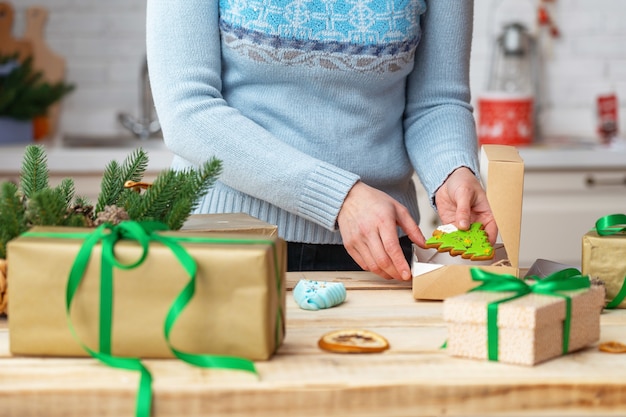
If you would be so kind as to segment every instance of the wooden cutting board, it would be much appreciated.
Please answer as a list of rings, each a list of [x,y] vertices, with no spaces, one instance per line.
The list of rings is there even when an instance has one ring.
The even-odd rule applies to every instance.
[[[33,52],[33,66],[36,71],[42,71],[45,80],[51,83],[54,83],[65,80],[66,64],[65,59],[51,50],[44,38],[44,31],[48,16],[48,10],[41,6],[34,6],[28,8],[26,12],[26,27],[24,35],[24,39],[30,42]]]
[[[21,61],[32,55],[32,44],[27,40],[19,40],[13,37],[12,33],[14,18],[14,9],[10,2],[0,2],[0,55],[4,56],[18,54],[18,59]]]
[[[44,38],[44,32],[49,13],[47,9],[41,6],[31,6],[26,11],[26,27],[24,35],[24,39],[32,44],[33,68],[43,74],[43,79],[52,84],[65,80],[66,70],[66,63],[65,59],[51,50]],[[47,120],[48,127],[46,136],[52,135],[57,129],[58,123],[60,116],[60,104],[58,103],[49,109]]]

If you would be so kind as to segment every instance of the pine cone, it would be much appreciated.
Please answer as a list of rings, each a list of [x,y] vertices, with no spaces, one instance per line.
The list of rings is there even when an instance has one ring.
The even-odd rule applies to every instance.
[[[116,225],[125,220],[130,220],[130,217],[124,208],[114,205],[108,206],[108,205],[104,207],[104,210],[98,213],[94,222],[94,226],[98,226],[104,223],[108,223]]]
[[[7,263],[5,259],[0,259],[0,315],[7,314],[8,295],[7,272]]]
[[[84,206],[80,204],[75,204],[68,210],[70,214],[75,214],[83,216],[85,219],[86,224],[84,225],[87,227],[94,227],[94,222],[92,219],[92,215],[95,208],[91,205],[86,205]]]

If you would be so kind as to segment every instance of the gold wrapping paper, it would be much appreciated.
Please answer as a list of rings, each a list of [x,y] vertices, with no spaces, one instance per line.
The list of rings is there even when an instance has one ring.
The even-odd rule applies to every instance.
[[[498,358],[499,362],[524,365],[533,365],[561,355],[563,347],[563,321],[565,317],[565,299],[558,297],[531,293],[525,296],[499,305],[498,316]],[[447,352],[453,356],[487,360],[488,356],[487,345],[487,305],[491,302],[505,298],[506,293],[476,291],[446,299],[443,304],[443,316],[448,326]],[[570,331],[569,352],[581,349],[599,340],[600,334],[600,316],[604,300],[604,289],[599,286],[592,286],[589,290],[564,292],[572,297],[571,326]]]
[[[254,235],[222,234],[227,239],[243,238],[258,239],[263,243],[250,244],[182,243],[198,265],[196,293],[177,321],[170,336],[174,348],[192,353],[229,355],[255,360],[265,360],[271,357],[284,339],[285,285],[285,242],[278,238]],[[66,318],[65,299],[68,274],[78,251],[83,242],[79,240],[20,236],[10,242],[8,248],[11,282],[11,301],[9,305],[10,350],[14,355],[83,356],[88,355],[71,334]],[[148,257],[139,267],[129,270],[114,269],[112,355],[147,358],[173,358],[165,340],[163,330],[166,314],[174,300],[189,280],[181,265],[167,247],[151,241]],[[98,348],[100,261],[101,246],[97,245],[71,308],[71,320],[82,342],[93,350]],[[136,242],[120,241],[114,250],[119,261],[129,263],[139,258],[142,249]],[[33,232],[85,232],[85,229],[49,227],[32,229]],[[215,234],[166,232],[173,236],[215,237]],[[279,267],[277,284],[273,244],[262,242],[274,242]]]
[[[594,231],[590,231],[583,236],[582,243],[582,274],[588,275],[593,278],[597,278],[604,282],[606,289],[606,295],[607,301],[613,300],[620,290],[626,278],[626,235],[619,234],[604,236],[600,236]],[[617,308],[626,308],[626,299],[617,306]]]

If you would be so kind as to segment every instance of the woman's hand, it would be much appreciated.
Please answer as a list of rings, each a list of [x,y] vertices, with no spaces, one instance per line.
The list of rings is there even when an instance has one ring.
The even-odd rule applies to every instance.
[[[370,271],[386,279],[410,280],[411,276],[410,268],[400,246],[398,239],[397,226],[401,227],[413,242],[421,246],[424,246],[424,236],[406,208],[384,192],[380,191],[361,182],[357,182],[348,194],[340,211],[337,220],[345,248],[359,266],[364,270]]]
[[[435,193],[435,201],[439,216],[443,224],[454,223],[460,230],[467,230],[472,222],[477,222],[482,223],[491,243],[494,244],[496,240],[498,232],[497,226],[485,192],[479,181],[471,171],[467,167],[462,167],[455,170]]]

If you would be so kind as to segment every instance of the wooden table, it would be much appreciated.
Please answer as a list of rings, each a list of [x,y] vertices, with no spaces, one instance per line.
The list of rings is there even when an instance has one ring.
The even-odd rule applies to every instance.
[[[257,363],[260,379],[244,372],[198,369],[175,360],[145,360],[154,377],[153,415],[182,417],[205,416],[269,416],[273,417],[342,416],[470,416],[474,415],[541,416],[626,415],[626,356],[599,352],[596,346],[531,367],[449,357],[440,347],[446,339],[441,302],[418,302],[413,300],[409,283],[388,282],[367,273],[289,273],[288,278],[289,289],[303,276],[313,279],[344,282],[349,291],[344,305],[325,310],[305,311],[296,306],[289,292],[287,300],[287,337],[278,354],[271,361]],[[0,327],[0,416],[36,417],[133,416],[138,378],[135,373],[111,369],[90,358],[70,359],[10,357],[7,332],[5,321]],[[381,354],[352,355],[325,353],[317,347],[317,339],[327,331],[348,327],[369,328],[387,337],[392,348]],[[613,340],[626,342],[626,310],[614,310],[603,313],[601,341]]]

